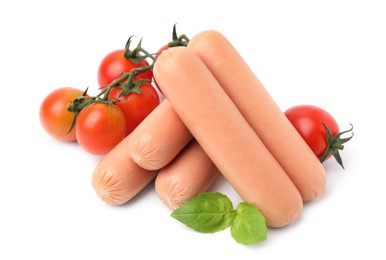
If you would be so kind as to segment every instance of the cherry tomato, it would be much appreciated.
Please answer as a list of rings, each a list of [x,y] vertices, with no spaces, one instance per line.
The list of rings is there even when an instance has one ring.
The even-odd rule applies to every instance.
[[[121,89],[117,88],[112,88],[109,95],[109,100],[118,99],[121,100],[115,104],[121,109],[121,111],[124,113],[126,121],[126,135],[130,134],[142,121],[153,109],[159,105],[159,98],[157,93],[153,86],[148,82],[146,82],[139,87],[141,94],[135,93],[137,92],[132,92],[125,96],[119,97],[122,91]]]
[[[311,105],[298,105],[300,106],[295,106],[285,111],[285,114],[289,120],[309,146],[317,157],[320,159],[327,148],[327,144],[326,131],[323,125],[323,122],[328,129],[329,129],[332,136],[336,136],[339,132],[339,127],[336,121],[331,114],[319,107]],[[330,154],[326,160],[332,155]]]
[[[76,141],[75,131],[73,129],[69,134],[68,132],[71,126],[74,114],[74,113],[67,111],[66,105],[75,99],[83,94],[83,91],[75,88],[69,87],[63,87],[53,91],[48,95],[46,97],[41,104],[39,114],[41,123],[46,132],[56,139],[63,141]]]
[[[125,117],[123,113],[116,105],[98,102],[90,105],[82,109],[77,117],[76,126],[76,137],[80,146],[88,152],[95,155],[103,155],[107,153],[112,149],[125,137],[126,127]]]
[[[102,60],[99,66],[98,71],[98,83],[100,87],[106,86],[116,79],[121,77],[121,72],[129,72],[135,68],[145,67],[150,64],[145,60],[141,60],[139,64],[137,64],[130,60],[124,57],[124,49],[119,49],[121,50],[116,50],[106,55]],[[135,80],[142,79],[147,79],[152,80],[153,72],[150,70],[139,74],[135,78]]]

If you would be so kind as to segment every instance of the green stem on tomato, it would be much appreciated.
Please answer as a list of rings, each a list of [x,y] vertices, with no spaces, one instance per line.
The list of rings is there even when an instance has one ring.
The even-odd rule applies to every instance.
[[[320,159],[320,163],[321,162],[325,161],[328,157],[329,155],[333,155],[336,160],[341,166],[344,169],[343,163],[339,153],[339,150],[343,150],[344,149],[344,145],[342,145],[350,140],[351,140],[354,135],[353,131],[351,136],[347,138],[341,138],[342,135],[346,133],[350,132],[353,130],[353,126],[351,123],[351,128],[345,131],[341,132],[334,136],[332,136],[330,131],[327,126],[323,123],[322,124],[326,133],[327,146],[326,149]]]
[[[173,29],[172,37],[172,41],[168,43],[168,46],[172,47],[176,47],[181,46],[187,47],[188,44],[190,40],[189,39],[185,34],[178,36],[176,30],[176,24],[174,24]]]
[[[153,62],[155,61],[155,57],[141,46],[142,42],[142,37],[136,47],[132,50],[130,50],[131,38],[134,36],[130,36],[128,40],[125,47],[124,57],[127,59],[131,60],[137,64],[142,60],[146,59],[147,58],[151,58]],[[145,55],[141,55],[142,52]]]

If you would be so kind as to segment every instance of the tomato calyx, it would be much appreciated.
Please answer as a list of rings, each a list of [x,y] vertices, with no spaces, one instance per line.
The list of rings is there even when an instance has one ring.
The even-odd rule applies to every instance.
[[[142,85],[147,82],[150,82],[150,80],[145,79],[134,81],[129,85],[125,83],[118,86],[116,87],[122,89],[122,91],[119,95],[118,97],[121,97],[129,95],[131,93],[135,93],[140,94],[142,93],[140,87]]]
[[[130,36],[126,43],[125,47],[124,56],[125,58],[130,60],[134,62],[136,64],[140,64],[141,60],[143,60],[149,58],[153,60],[153,62],[155,61],[155,57],[145,49],[141,46],[142,42],[142,37],[135,48],[131,50],[130,47],[132,40],[132,38],[135,36]],[[150,65],[145,67],[152,67],[148,70],[152,69],[153,65],[153,64]]]
[[[323,123],[322,124],[326,133],[327,146],[326,149],[320,159],[321,164],[330,154],[331,154],[341,166],[344,170],[344,167],[339,151],[344,149],[344,145],[343,144],[351,140],[354,135],[353,131],[351,136],[346,138],[341,138],[342,135],[350,132],[353,130],[353,126],[351,123],[351,128],[345,131],[343,131],[339,133],[334,136],[332,136],[330,131],[327,126]]]
[[[70,127],[67,133],[67,134],[71,132],[75,126],[75,123],[80,111],[85,107],[87,106],[89,101],[87,101],[88,95],[87,96],[88,86],[81,96],[76,97],[74,100],[66,105],[66,109],[70,112],[74,113],[73,119]]]
[[[183,34],[179,36],[178,35],[176,31],[176,23],[173,27],[172,37],[172,41],[167,44],[170,47],[176,47],[180,46],[187,47],[188,44],[190,40],[185,34]]]

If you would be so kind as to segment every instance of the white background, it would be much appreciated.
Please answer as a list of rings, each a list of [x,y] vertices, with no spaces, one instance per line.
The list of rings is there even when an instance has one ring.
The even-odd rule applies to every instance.
[[[252,1],[221,1],[59,1],[16,1],[0,2],[0,68],[1,110],[0,145],[1,149],[0,192],[0,259],[149,259],[155,257],[166,259],[209,259],[224,256],[252,259],[349,259],[353,257],[372,259],[385,259],[385,223],[386,175],[384,159],[385,153],[385,94],[380,92],[386,85],[386,10],[382,1]],[[132,35],[143,37],[143,47],[153,52],[169,41],[174,23],[178,23],[178,32],[191,36],[203,30],[215,29],[226,35],[236,47],[283,110],[295,105],[306,103],[321,106],[335,116],[342,130],[347,129],[353,122],[355,136],[341,154],[346,167],[345,171],[331,159],[324,164],[329,176],[326,194],[319,200],[306,204],[301,218],[295,223],[281,229],[269,229],[267,242],[251,246],[236,244],[227,230],[214,234],[202,234],[192,231],[170,217],[171,212],[162,205],[151,185],[124,207],[112,207],[102,202],[91,187],[91,172],[100,158],[86,153],[75,144],[61,143],[48,136],[41,127],[38,116],[39,106],[44,97],[54,89],[64,86],[96,89],[96,70],[103,56],[114,49],[123,48],[128,37]],[[226,193],[236,205],[238,197],[225,181],[220,179],[213,189]]]

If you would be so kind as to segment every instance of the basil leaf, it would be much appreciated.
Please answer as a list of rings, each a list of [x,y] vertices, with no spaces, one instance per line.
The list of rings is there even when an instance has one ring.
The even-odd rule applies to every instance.
[[[249,203],[245,202],[241,202],[237,207],[236,211],[236,215],[233,220],[231,227],[231,234],[234,239],[238,242],[246,245],[264,241],[267,237],[267,228],[264,217],[258,209],[253,205]]]
[[[232,219],[235,214],[232,203],[227,196],[218,192],[205,192],[187,201],[173,212],[172,212],[171,216],[194,230],[205,233],[212,233],[226,229],[230,226]]]

